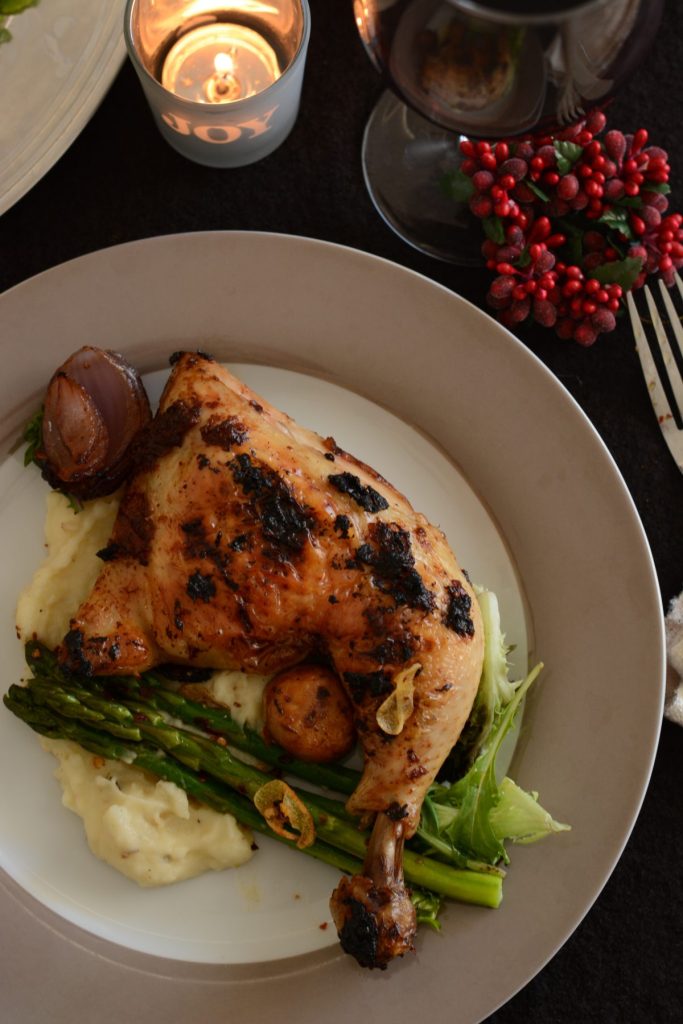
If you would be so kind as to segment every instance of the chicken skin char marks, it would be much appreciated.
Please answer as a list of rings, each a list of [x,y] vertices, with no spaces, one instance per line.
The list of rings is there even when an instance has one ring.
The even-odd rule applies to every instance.
[[[266,673],[279,672],[313,655],[325,657],[347,688],[364,757],[363,777],[346,805],[356,816],[376,816],[362,877],[342,881],[331,900],[333,916],[344,948],[367,966],[382,966],[412,947],[416,919],[402,880],[402,843],[416,831],[423,797],[465,724],[478,686],[483,658],[483,633],[477,601],[444,536],[375,471],[266,403],[209,356],[185,352],[176,359],[155,419],[135,440],[134,471],[127,484],[110,542],[99,554],[104,563],[91,594],[81,606],[60,649],[60,657],[73,670],[85,675],[138,673],[163,663]],[[391,727],[378,714],[403,678],[408,694],[407,710]]]

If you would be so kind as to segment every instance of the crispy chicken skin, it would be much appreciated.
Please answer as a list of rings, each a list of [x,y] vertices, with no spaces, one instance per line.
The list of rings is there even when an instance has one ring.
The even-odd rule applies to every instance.
[[[61,647],[61,658],[74,670],[87,674],[137,673],[161,663],[275,673],[314,654],[327,658],[348,688],[365,757],[363,776],[347,807],[359,815],[378,813],[378,833],[401,843],[415,832],[424,795],[464,725],[478,686],[483,656],[483,634],[477,602],[442,533],[413,509],[405,498],[373,470],[275,409],[207,356],[185,352],[176,358],[155,419],[136,441],[134,464],[110,542],[100,555],[104,565],[91,593],[78,612]],[[389,735],[377,724],[377,710],[393,691],[396,674],[417,664],[412,711],[398,735]],[[377,872],[366,860],[367,877]]]

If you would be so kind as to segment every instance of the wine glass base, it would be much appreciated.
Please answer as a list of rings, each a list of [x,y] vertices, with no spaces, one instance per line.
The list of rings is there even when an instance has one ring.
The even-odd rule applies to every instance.
[[[465,203],[459,203],[447,194],[442,182],[446,176],[460,167],[459,136],[441,129],[408,107],[391,92],[385,91],[368,120],[363,138],[362,159],[365,183],[376,210],[391,229],[404,241],[421,252],[443,261],[465,266],[481,265],[481,227]]]

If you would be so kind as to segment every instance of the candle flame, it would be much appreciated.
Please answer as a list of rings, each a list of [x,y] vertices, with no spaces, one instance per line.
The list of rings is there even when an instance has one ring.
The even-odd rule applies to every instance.
[[[219,52],[214,59],[214,65],[216,73],[220,75],[226,75],[231,73],[234,71],[235,65],[233,58],[230,54],[223,52]]]

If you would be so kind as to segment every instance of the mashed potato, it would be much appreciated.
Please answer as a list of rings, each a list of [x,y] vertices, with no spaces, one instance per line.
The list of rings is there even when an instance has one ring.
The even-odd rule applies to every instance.
[[[169,782],[152,780],[136,769],[119,762],[95,757],[71,742],[43,740],[43,744],[59,761],[55,774],[63,788],[63,804],[82,818],[91,852],[143,886],[166,885],[207,871],[237,866],[251,858],[251,834],[237,824],[234,818],[190,802],[184,791]],[[18,636],[26,641],[34,637],[53,648],[61,642],[72,618],[92,587],[102,564],[95,554],[108,543],[119,503],[117,495],[91,501],[76,515],[63,495],[53,491],[48,495],[45,534],[47,557],[19,598],[16,615]],[[230,708],[235,720],[258,730],[262,725],[262,697],[267,678],[222,670],[201,686],[207,697]]]
[[[105,546],[111,533],[119,504],[118,494],[86,503],[81,511],[76,514],[65,497],[60,492],[52,491],[48,494],[45,528],[46,559],[36,572],[30,584],[21,594],[17,605],[16,620],[18,635],[25,641],[36,638],[52,649],[61,642],[69,628],[69,621],[91,590],[102,564],[95,553]]]
[[[63,805],[82,817],[89,846],[94,854],[142,886],[156,886],[180,881],[207,871],[239,866],[251,858],[251,835],[237,824],[233,817],[190,802],[186,793],[170,782],[153,780],[138,770],[121,762],[95,757],[70,741],[43,740],[43,746],[58,759],[55,775],[63,787]]]
[[[263,703],[263,694],[270,676],[253,675],[238,671],[216,671],[206,683],[188,687],[187,691],[190,696],[194,689],[200,700],[207,700],[230,708],[232,718],[241,725],[250,727],[261,732],[264,724]]]

